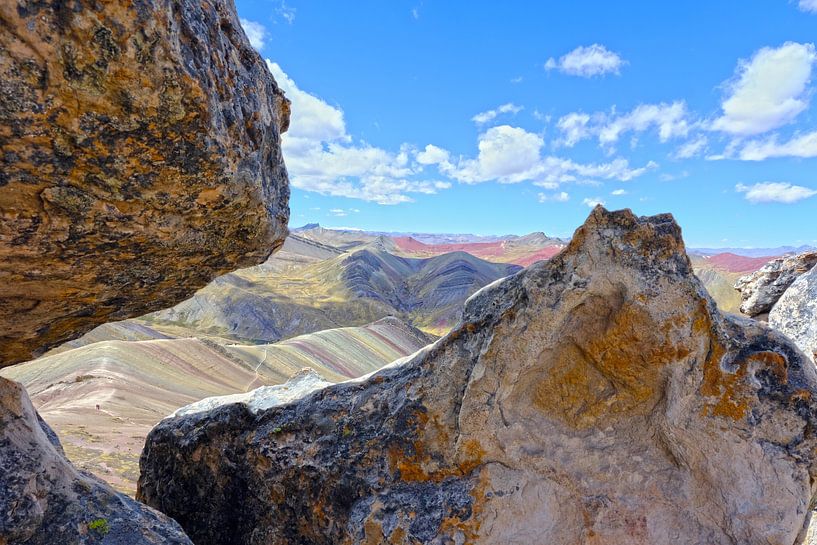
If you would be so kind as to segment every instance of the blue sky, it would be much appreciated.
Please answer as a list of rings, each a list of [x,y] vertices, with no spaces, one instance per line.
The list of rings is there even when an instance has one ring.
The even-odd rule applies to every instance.
[[[687,2],[492,2],[412,1],[298,2],[294,0],[237,0],[243,26],[293,103],[292,128],[284,138],[284,152],[292,183],[292,226],[309,222],[374,230],[503,234],[540,231],[559,236],[570,235],[597,201],[612,209],[629,207],[639,214],[673,213],[683,228],[688,245],[698,246],[772,246],[784,244],[817,244],[817,96],[817,0],[775,0]]]

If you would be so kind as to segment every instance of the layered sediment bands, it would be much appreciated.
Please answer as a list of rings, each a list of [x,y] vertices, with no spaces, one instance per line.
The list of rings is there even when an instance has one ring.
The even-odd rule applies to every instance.
[[[143,452],[138,497],[175,518],[197,544],[347,544],[394,543],[696,545],[701,544],[792,545],[803,540],[817,472],[815,441],[817,377],[813,364],[786,338],[751,320],[721,315],[692,271],[678,227],[669,214],[639,219],[628,211],[610,212],[597,207],[562,254],[485,288],[468,300],[461,324],[437,343],[362,379],[324,387],[302,380],[262,400],[263,391],[245,401],[225,400],[180,411],[151,430]]]
[[[280,148],[280,134],[288,125],[289,103],[242,32],[231,0],[106,2],[20,0],[0,4],[0,366],[24,361],[99,324],[167,307],[184,299],[219,274],[263,261],[285,239],[288,216],[288,182]]]

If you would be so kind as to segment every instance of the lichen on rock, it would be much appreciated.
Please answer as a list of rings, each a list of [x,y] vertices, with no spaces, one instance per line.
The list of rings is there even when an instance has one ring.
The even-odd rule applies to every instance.
[[[0,366],[26,360],[97,325],[164,308],[185,299],[217,275],[261,262],[284,241],[287,232],[289,188],[279,138],[288,125],[289,105],[260,56],[251,47],[240,26],[232,0],[108,2],[18,0],[0,4]]]
[[[754,321],[720,314],[693,273],[677,225],[670,215],[638,218],[628,211],[609,212],[598,206],[561,254],[483,289],[468,300],[461,324],[438,342],[365,378],[317,389],[293,401],[254,412],[243,402],[219,404],[207,411],[185,412],[161,422],[149,435],[142,457],[138,497],[177,520],[197,544],[504,544],[556,543],[567,544],[668,545],[801,543],[817,479],[817,441],[815,437],[817,373],[809,360],[785,337]]]

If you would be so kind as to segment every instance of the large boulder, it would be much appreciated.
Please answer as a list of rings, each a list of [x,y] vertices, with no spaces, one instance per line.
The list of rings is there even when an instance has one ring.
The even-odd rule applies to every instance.
[[[720,314],[693,272],[678,227],[669,214],[640,219],[628,211],[610,212],[597,207],[561,254],[484,288],[468,301],[461,324],[435,344],[362,379],[314,389],[314,378],[261,394],[182,410],[153,428],[142,455],[138,497],[175,518],[197,544],[486,544],[791,545],[802,541],[817,478],[817,373],[812,363],[785,337],[752,320]]]
[[[19,384],[0,377],[0,545],[98,544],[109,545],[193,545],[174,521],[126,496],[119,494],[95,477],[78,471],[68,462],[56,435],[35,411],[26,392]]]
[[[813,267],[809,272],[798,277],[784,293],[776,303],[769,315],[769,325],[792,339],[800,348],[817,363],[817,267]]]
[[[285,239],[288,216],[288,180],[280,149],[280,134],[288,125],[289,105],[257,52],[252,49],[241,28],[232,0],[157,0],[90,2],[79,0],[15,0],[0,3],[0,366],[26,360],[97,325],[170,306],[186,298],[219,274],[263,261]]]
[[[777,301],[799,276],[813,268],[817,263],[817,250],[794,255],[777,258],[769,262],[757,271],[739,278],[733,287],[740,292],[742,301],[740,307],[741,313],[754,317],[769,313]]]
[[[125,318],[175,304],[221,273],[260,262],[283,242],[287,230],[289,189],[279,143],[288,122],[288,103],[240,27],[232,0],[156,0],[89,2],[78,0],[18,0],[0,3],[0,366],[24,361],[103,322]],[[0,378],[0,545],[91,544],[191,544],[174,521],[115,491],[97,479],[77,471],[65,457],[53,432],[41,421],[21,385]]]

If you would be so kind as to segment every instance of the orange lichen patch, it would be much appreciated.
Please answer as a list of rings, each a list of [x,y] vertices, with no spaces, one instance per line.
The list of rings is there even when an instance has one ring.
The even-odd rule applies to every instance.
[[[485,454],[478,441],[473,439],[464,441],[457,461],[443,461],[432,456],[433,452],[443,452],[447,448],[448,434],[436,418],[429,418],[428,413],[418,412],[416,416],[418,423],[418,437],[412,444],[414,452],[409,456],[397,445],[391,446],[388,451],[389,464],[394,470],[399,471],[401,480],[411,482],[440,482],[446,478],[468,475],[481,464]]]
[[[752,395],[745,379],[750,370],[759,364],[770,370],[781,383],[786,383],[788,379],[788,361],[784,356],[776,352],[764,351],[753,353],[741,361],[735,362],[737,369],[733,372],[723,370],[721,366],[722,359],[727,351],[713,340],[713,346],[709,357],[704,365],[704,379],[701,388],[701,393],[706,396],[716,397],[717,401],[706,406],[704,410],[704,414],[731,418],[735,420],[739,420],[745,417],[748,410]]]
[[[808,390],[802,389],[797,389],[790,397],[790,401],[794,402],[799,401],[807,401],[811,400],[812,396]]]
[[[757,363],[765,366],[771,372],[772,372],[780,383],[788,383],[788,361],[786,357],[779,353],[771,351],[762,351],[751,354],[747,359],[747,363]]]
[[[631,300],[623,292],[605,295],[593,295],[574,309],[566,330],[572,334],[553,350],[545,352],[534,376],[525,380],[534,386],[528,389],[531,403],[546,414],[558,416],[572,427],[585,428],[593,425],[602,417],[642,414],[650,411],[662,394],[664,367],[689,357],[694,342],[689,339],[689,319],[680,308],[676,315],[658,321],[649,311],[647,306]]]
[[[714,339],[711,346],[710,354],[704,364],[703,381],[700,389],[701,395],[717,398],[714,402],[707,405],[704,409],[704,415],[728,417],[734,420],[740,420],[744,418],[748,410],[748,398],[743,381],[746,374],[746,366],[741,364],[734,373],[724,371],[721,367],[721,361],[727,350]]]
[[[444,535],[448,535],[454,538],[459,532],[464,538],[464,543],[468,544],[475,543],[478,541],[482,518],[486,502],[486,491],[488,487],[489,481],[487,474],[480,474],[476,485],[471,491],[471,495],[474,500],[471,506],[471,511],[470,516],[466,519],[461,519],[454,517],[447,517],[442,521],[441,526],[440,533]]]

